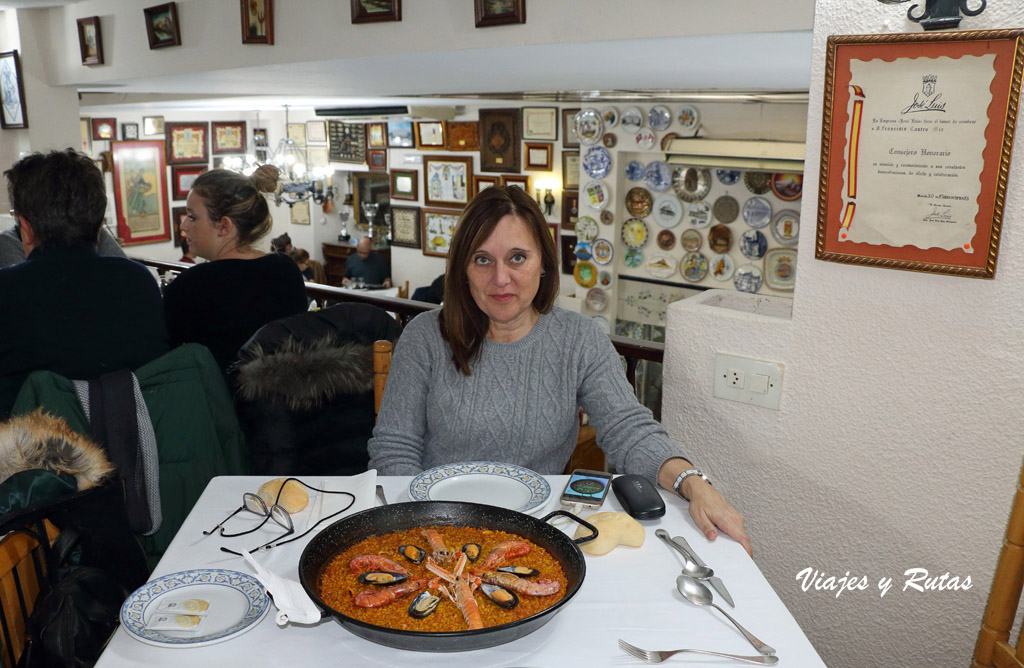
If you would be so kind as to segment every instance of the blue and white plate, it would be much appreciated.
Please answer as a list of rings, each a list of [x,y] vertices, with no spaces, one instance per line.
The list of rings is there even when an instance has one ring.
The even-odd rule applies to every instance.
[[[736,270],[733,280],[734,285],[739,291],[751,293],[756,293],[762,285],[763,279],[761,271],[758,267],[752,264],[746,264]]]
[[[198,647],[225,641],[251,630],[269,611],[270,601],[262,584],[252,575],[230,570],[214,569],[198,569],[169,574],[148,582],[130,595],[122,605],[120,613],[121,624],[130,636],[144,643],[167,647]],[[201,627],[201,634],[182,631],[157,631],[146,627],[165,600],[199,599],[207,602],[209,606]]]
[[[750,259],[761,259],[767,250],[767,237],[759,230],[751,229],[745,231],[740,238],[740,249],[743,255]]]
[[[739,181],[741,174],[739,170],[716,169],[716,175],[719,181],[724,185],[733,185]]]
[[[742,216],[747,225],[753,228],[758,229],[763,228],[771,222],[773,209],[771,204],[766,198],[754,196],[747,199],[744,203],[742,209]]]
[[[632,160],[625,166],[625,174],[628,180],[636,182],[644,179],[645,173],[645,167],[640,161]]]
[[[584,169],[588,175],[592,178],[598,179],[607,176],[610,171],[611,165],[611,156],[607,149],[602,146],[593,146],[586,151],[582,160]]]
[[[653,161],[644,168],[644,182],[648,188],[655,192],[666,192],[672,185],[672,170],[664,161]]]
[[[484,461],[457,463],[439,466],[425,471],[414,477],[409,486],[410,497],[415,501],[457,501],[478,503],[501,507],[525,513],[533,511],[545,505],[551,494],[550,485],[543,477],[531,470],[511,464]]]
[[[657,131],[662,131],[668,128],[672,120],[672,114],[668,107],[661,105],[656,105],[649,110],[648,115],[648,121],[651,128]]]

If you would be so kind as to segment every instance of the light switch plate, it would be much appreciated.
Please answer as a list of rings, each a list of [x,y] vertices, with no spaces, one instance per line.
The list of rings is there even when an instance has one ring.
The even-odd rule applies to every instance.
[[[783,364],[776,362],[759,360],[722,353],[717,353],[715,359],[714,396],[721,398],[778,410],[781,397],[783,370]],[[755,376],[767,376],[767,392],[760,392],[761,387],[752,388],[751,383]]]

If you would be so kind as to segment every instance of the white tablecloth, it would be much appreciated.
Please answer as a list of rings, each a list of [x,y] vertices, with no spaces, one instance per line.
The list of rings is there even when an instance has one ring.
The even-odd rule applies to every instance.
[[[390,666],[396,668],[481,668],[485,666],[561,667],[566,666],[642,666],[617,648],[618,638],[647,649],[701,648],[736,654],[757,654],[740,634],[717,610],[689,605],[674,588],[682,560],[653,534],[658,527],[686,538],[697,553],[721,576],[735,599],[736,609],[729,608],[716,596],[716,600],[755,635],[777,650],[781,667],[813,668],[824,664],[783,603],[739,544],[724,536],[709,544],[686,513],[686,501],[663,492],[668,507],[665,517],[643,522],[647,536],[642,548],[620,547],[601,557],[586,556],[587,573],[578,594],[544,626],[530,635],[494,648],[467,652],[436,654],[392,649],[358,638],[330,618],[314,626],[278,628],[274,621],[274,610],[248,632],[224,642],[203,647],[173,648],[146,645],[132,638],[122,627],[116,631],[97,666],[103,668],[138,665],[174,668],[289,667]],[[229,539],[201,535],[239,506],[244,491],[255,491],[266,477],[215,477],[204,492],[154,572],[153,577],[196,568],[224,568],[253,573],[241,558],[219,552],[220,545],[254,547],[282,532],[280,527],[263,529],[252,535]],[[257,556],[261,564],[278,574],[297,580],[298,559],[308,538]],[[390,503],[409,501],[409,477],[380,477]],[[533,514],[539,517],[558,507],[558,495],[568,476],[548,476],[553,492],[547,505]],[[743,665],[716,658],[693,655],[686,661],[703,665]],[[622,510],[612,493],[600,510]],[[297,529],[304,529],[309,518],[296,518]],[[323,480],[303,478],[316,487]],[[562,527],[570,535],[577,524]]]

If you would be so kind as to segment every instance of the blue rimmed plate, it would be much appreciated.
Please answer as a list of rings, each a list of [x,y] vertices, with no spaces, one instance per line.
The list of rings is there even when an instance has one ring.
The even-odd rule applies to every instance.
[[[120,621],[125,630],[135,639],[148,644],[167,647],[198,647],[226,641],[250,630],[268,613],[270,602],[263,586],[254,576],[236,571],[219,569],[197,569],[166,575],[152,580],[131,594],[121,606]],[[146,627],[164,600],[199,599],[210,603],[200,634],[181,631],[156,631]]]
[[[639,181],[644,179],[645,173],[645,167],[640,161],[632,160],[626,165],[625,172],[627,179],[631,181]]]
[[[672,170],[664,161],[653,161],[646,166],[644,172],[644,181],[648,188],[656,192],[666,192],[672,185]]]
[[[511,464],[484,461],[457,463],[439,466],[425,471],[414,477],[409,486],[410,497],[415,501],[459,501],[486,504],[526,513],[542,507],[549,499],[551,492],[550,485],[543,477],[531,470]]]
[[[588,149],[584,155],[582,163],[587,174],[592,178],[598,179],[607,176],[610,171],[611,165],[611,156],[607,149],[602,146],[595,146]]]

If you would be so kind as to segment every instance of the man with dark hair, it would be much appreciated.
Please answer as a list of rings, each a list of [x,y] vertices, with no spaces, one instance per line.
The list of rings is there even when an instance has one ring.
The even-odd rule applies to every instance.
[[[34,370],[48,370],[73,379],[91,380],[111,371],[138,367],[170,350],[158,283],[146,268],[123,257],[104,257],[97,254],[96,245],[107,203],[103,176],[90,158],[69,149],[25,156],[5,172],[13,217],[17,221],[26,261],[0,270],[0,375],[0,419],[6,419],[24,379]]]

